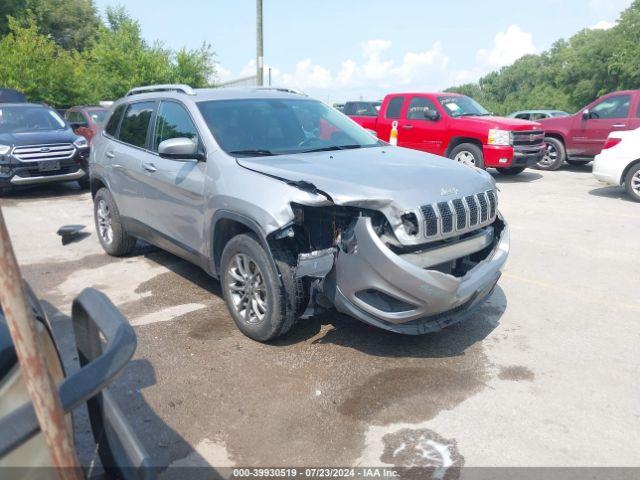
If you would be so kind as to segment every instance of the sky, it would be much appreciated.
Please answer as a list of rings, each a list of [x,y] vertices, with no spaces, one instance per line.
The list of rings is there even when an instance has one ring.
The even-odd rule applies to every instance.
[[[567,38],[584,28],[611,28],[621,12],[631,4],[631,0],[542,0],[517,2],[504,0],[399,0],[393,1],[363,0],[264,0],[264,59],[266,67],[271,67],[273,85],[296,88],[329,103],[355,99],[379,99],[391,91],[438,91],[451,86],[476,80],[486,73],[510,64],[523,55],[545,51],[558,39]],[[171,49],[196,48],[206,41],[212,45],[217,55],[218,80],[223,81],[254,74],[256,43],[256,0],[130,0],[126,3],[118,0],[93,0],[102,13],[107,6],[124,5],[129,13],[140,22],[145,39],[151,42],[158,40]]]

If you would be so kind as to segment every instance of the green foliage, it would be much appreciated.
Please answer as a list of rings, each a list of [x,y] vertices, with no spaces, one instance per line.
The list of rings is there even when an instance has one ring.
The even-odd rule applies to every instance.
[[[175,82],[189,84],[194,87],[203,87],[212,84],[215,77],[215,54],[210,44],[204,44],[200,49],[190,50],[183,48],[175,53],[157,42],[150,45],[143,39],[139,23],[128,15],[123,8],[108,9],[106,13],[106,23],[97,22],[89,32],[76,38],[83,38],[81,50],[65,40],[72,38],[57,35],[65,29],[56,27],[56,34],[51,33],[51,25],[55,24],[53,17],[46,23],[32,10],[25,11],[20,20],[8,16],[6,24],[7,33],[0,40],[0,86],[14,88],[24,92],[31,101],[42,101],[54,106],[67,106],[77,104],[94,104],[101,100],[112,100],[122,97],[131,87],[149,84]],[[91,0],[26,0],[29,5],[43,4],[56,5],[66,2],[68,9],[79,3],[89,4],[94,14],[95,9]],[[0,0],[7,3],[0,6],[0,14],[9,7],[12,0]]]
[[[519,59],[511,65],[483,77],[476,83],[451,88],[447,91],[462,93],[474,98],[490,110],[500,114],[507,114],[515,110],[530,109],[559,109],[573,112],[604,94],[616,90],[640,88],[640,0],[635,0],[629,8],[622,13],[616,26],[608,30],[583,30],[567,40],[559,40],[547,51],[539,55],[528,55]]]

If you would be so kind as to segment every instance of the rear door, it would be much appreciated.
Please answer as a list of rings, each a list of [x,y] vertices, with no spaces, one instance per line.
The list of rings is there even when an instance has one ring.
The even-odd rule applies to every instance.
[[[609,95],[588,106],[589,118],[585,119],[581,113],[576,116],[573,122],[571,133],[573,148],[569,153],[575,156],[593,157],[600,152],[610,132],[617,130],[630,130],[630,116],[631,94],[626,93]]]
[[[425,116],[427,112],[437,112],[440,116],[440,112],[432,100],[424,96],[413,96],[410,100],[399,129],[398,139],[401,146],[437,154],[442,154],[445,146],[446,126],[446,119],[442,116],[435,120],[429,119]]]
[[[163,141],[175,138],[188,138],[194,141],[204,154],[201,137],[187,108],[180,102],[173,100],[162,100],[158,108],[150,146],[152,152],[143,166],[147,192],[153,192],[152,200],[146,203],[147,221],[152,228],[190,253],[195,254],[202,242],[202,232],[206,162],[189,159],[175,159],[163,158],[158,155],[158,147]]]

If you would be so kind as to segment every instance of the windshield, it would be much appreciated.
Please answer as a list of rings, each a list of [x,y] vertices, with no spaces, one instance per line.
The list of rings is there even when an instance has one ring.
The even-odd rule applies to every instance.
[[[66,124],[59,114],[53,110],[42,106],[0,106],[0,133],[19,133],[37,131],[58,130],[62,130],[66,128]]]
[[[339,112],[318,101],[305,99],[242,99],[199,102],[198,106],[208,126],[221,148],[230,155],[239,156],[262,156],[371,147],[376,147],[382,144],[373,136]]]
[[[437,98],[445,111],[450,117],[473,116],[483,116],[490,115],[490,113],[478,103],[469,97],[455,95],[457,96],[441,96]]]
[[[106,114],[107,110],[105,109],[91,109],[93,110],[88,110],[88,113],[91,118],[96,124],[101,126],[103,124]]]

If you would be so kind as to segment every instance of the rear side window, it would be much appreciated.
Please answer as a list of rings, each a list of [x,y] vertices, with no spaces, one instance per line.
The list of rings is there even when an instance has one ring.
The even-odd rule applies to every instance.
[[[159,108],[156,123],[153,146],[153,151],[157,151],[159,144],[163,141],[175,138],[188,138],[192,140],[197,144],[199,140],[197,130],[190,116],[187,112],[184,107],[174,102],[162,102]]]
[[[153,102],[142,102],[129,105],[126,111],[120,127],[119,139],[124,142],[137,147],[145,147],[148,130],[155,103]]]
[[[122,116],[123,110],[124,112],[125,105],[119,105],[115,110],[111,116],[105,128],[105,132],[110,135],[114,137],[116,136],[117,132],[118,125]]]
[[[386,114],[386,118],[393,119],[400,118],[400,115],[404,101],[404,97],[395,97],[390,100],[387,110]]]

